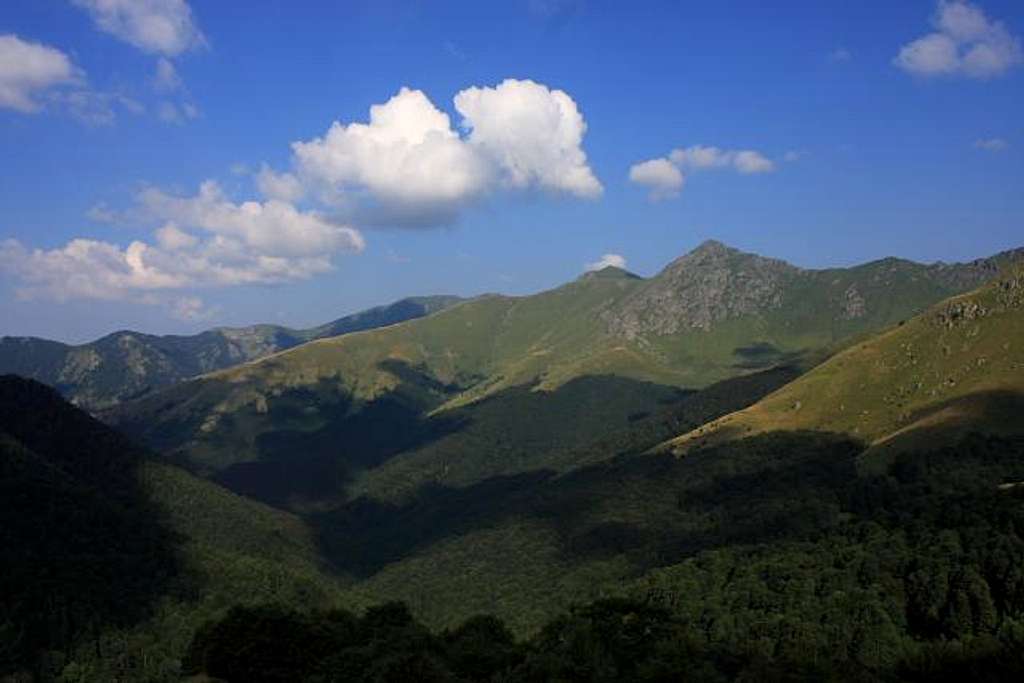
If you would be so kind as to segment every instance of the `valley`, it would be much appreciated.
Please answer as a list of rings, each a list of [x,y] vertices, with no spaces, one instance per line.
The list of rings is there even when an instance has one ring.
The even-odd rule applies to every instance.
[[[870,543],[894,544],[871,580],[909,586],[915,556],[946,523],[936,515],[954,480],[971,482],[963,496],[1023,479],[1020,412],[1024,363],[1016,344],[1023,312],[1017,252],[963,265],[926,266],[889,260],[843,270],[808,271],[709,242],[647,280],[612,267],[531,297],[485,296],[396,324],[321,339],[121,401],[97,414],[145,448],[140,448],[36,382],[3,378],[4,487],[24,503],[8,512],[6,548],[36,547],[34,527],[60,516],[101,522],[87,533],[71,525],[28,565],[15,560],[14,584],[34,586],[29,566],[82,566],[70,547],[83,542],[92,549],[97,587],[110,586],[106,572],[151,578],[129,591],[134,601],[115,606],[77,575],[55,571],[46,596],[28,590],[4,607],[8,626],[28,636],[9,656],[32,662],[37,647],[60,650],[58,669],[98,677],[124,666],[155,680],[179,667],[186,648],[232,605],[352,613],[400,601],[424,630],[450,634],[480,614],[494,615],[513,643],[532,643],[558,614],[580,615],[580,605],[652,609],[689,633],[698,656],[722,673],[733,656],[754,667],[754,629],[774,645],[758,655],[771,665],[807,667],[806,651],[842,670],[856,662],[873,670],[918,665],[829,635],[798,637],[779,624],[763,626],[765,610],[781,610],[790,623],[833,619],[893,630],[887,645],[914,652],[898,633],[931,638],[902,592],[864,593]],[[1019,590],[990,575],[992,611],[1009,615]],[[798,587],[837,552],[846,558],[828,573],[834,586],[809,593]],[[843,600],[845,593],[886,617],[876,624]],[[944,638],[980,631],[935,620]],[[919,537],[894,536],[909,517],[924,525]],[[755,571],[784,572],[781,585],[762,584]],[[1013,491],[1000,497],[1006,514],[1020,514]],[[988,550],[951,559],[973,566]],[[1006,540],[1017,554],[1024,542],[1007,530]]]

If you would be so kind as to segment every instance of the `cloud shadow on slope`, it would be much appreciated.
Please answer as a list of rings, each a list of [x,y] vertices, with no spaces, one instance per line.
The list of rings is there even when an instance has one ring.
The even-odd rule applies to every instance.
[[[876,519],[882,510],[901,517],[918,514],[912,503],[886,497],[886,477],[902,478],[928,467],[927,477],[940,477],[944,467],[959,481],[970,482],[964,491],[994,490],[1009,467],[1024,481],[1024,461],[1012,453],[1024,452],[1022,437],[992,437],[971,433],[939,450],[899,455],[884,473],[865,476],[857,465],[866,445],[844,434],[808,431],[765,433],[677,458],[662,454],[628,453],[566,473],[540,469],[509,476],[493,477],[463,488],[426,484],[402,504],[362,498],[311,519],[320,534],[323,551],[338,567],[366,579],[392,564],[428,552],[436,544],[486,530],[519,544],[525,527],[537,529],[536,542],[550,546],[553,531],[559,562],[549,568],[553,577],[590,562],[621,558],[636,577],[651,569],[673,565],[704,551],[794,541],[811,541],[856,519]],[[499,566],[482,546],[479,566]],[[463,579],[450,576],[424,579],[457,583]],[[552,560],[523,556],[524,565]],[[993,464],[993,448],[1002,462]]]
[[[564,522],[590,503],[574,496],[593,482],[617,481],[618,476],[632,476],[634,468],[658,470],[668,460],[663,457],[636,455],[674,434],[758,399],[792,377],[794,369],[777,369],[724,382],[701,391],[687,393],[639,420],[625,408],[619,417],[621,430],[609,437],[584,442],[567,452],[575,461],[555,458],[519,461],[520,470],[500,462],[491,463],[492,476],[481,475],[462,486],[447,483],[444,475],[422,483],[405,496],[394,500],[382,500],[365,495],[310,518],[319,533],[324,554],[342,570],[366,578],[387,565],[444,540],[518,516],[544,521],[566,535],[569,545],[576,528]],[[590,376],[555,391],[574,396],[583,388],[600,396],[609,396],[611,391],[648,385],[624,378]],[[515,387],[486,400],[500,407],[512,402],[523,409],[523,401],[534,401],[543,406],[560,405],[555,397]],[[571,423],[572,416],[545,416],[563,429]],[[482,421],[465,420],[462,429],[478,427]],[[485,458],[483,453],[466,453],[464,457]],[[614,535],[621,526],[612,526],[606,532]],[[527,419],[532,411],[522,410],[522,419]],[[508,438],[509,434],[499,433],[496,438]],[[444,472],[437,468],[423,472]]]

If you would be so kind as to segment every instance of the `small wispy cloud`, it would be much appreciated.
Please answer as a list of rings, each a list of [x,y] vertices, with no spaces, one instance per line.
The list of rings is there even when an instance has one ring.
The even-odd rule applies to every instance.
[[[649,187],[648,199],[652,201],[659,201],[679,196],[685,183],[687,174],[715,169],[732,170],[744,175],[752,175],[775,172],[778,164],[757,150],[729,150],[711,146],[695,145],[688,148],[678,148],[671,151],[667,156],[643,161],[635,164],[629,169],[629,180],[633,183]]]
[[[626,269],[627,262],[624,256],[614,253],[606,253],[598,260],[594,262],[585,264],[585,270],[588,272],[594,272],[602,270],[609,267],[613,267],[621,269]]]
[[[73,4],[88,12],[98,29],[115,37],[145,52],[166,57],[174,57],[189,50],[199,49],[207,45],[206,39],[195,20],[190,7],[184,0],[71,0]]]
[[[199,109],[193,104],[188,102],[177,104],[169,101],[165,101],[160,104],[157,114],[160,120],[166,123],[177,125],[181,125],[188,121],[196,119],[200,116]]]
[[[977,139],[973,144],[974,148],[990,152],[1000,152],[1004,151],[1009,147],[1009,143],[1005,139],[996,137],[998,138]]]
[[[174,65],[169,59],[162,57],[157,62],[154,75],[152,81],[152,85],[157,92],[168,93],[176,91],[183,87],[183,82]]]
[[[630,168],[629,177],[631,182],[649,187],[648,198],[652,201],[658,201],[673,198],[679,195],[685,183],[685,179],[679,167],[667,158],[657,158],[635,164]]]

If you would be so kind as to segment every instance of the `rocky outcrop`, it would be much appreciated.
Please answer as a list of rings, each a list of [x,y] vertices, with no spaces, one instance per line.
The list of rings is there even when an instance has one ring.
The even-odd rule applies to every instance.
[[[783,303],[783,292],[787,281],[799,273],[799,269],[782,261],[745,253],[715,241],[709,241],[670,264],[643,288],[616,308],[605,312],[603,316],[611,332],[629,339],[634,339],[644,334],[667,335],[691,329],[708,330],[717,322],[781,307]]]
[[[844,335],[862,328],[876,329],[922,311],[937,300],[979,287],[994,278],[1009,265],[1024,260],[1024,250],[1011,251],[967,263],[925,265],[891,257],[848,269],[811,270],[799,268],[783,261],[743,252],[715,241],[709,241],[675,261],[622,302],[602,312],[601,317],[611,334],[642,343],[646,337],[671,335],[689,331],[709,331],[723,321],[746,317],[799,319],[799,325],[845,325]],[[970,316],[972,312],[949,313],[953,316]]]

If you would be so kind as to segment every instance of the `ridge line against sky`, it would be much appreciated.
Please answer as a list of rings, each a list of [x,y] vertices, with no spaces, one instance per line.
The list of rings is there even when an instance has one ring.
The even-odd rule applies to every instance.
[[[210,325],[275,321],[298,326],[417,293],[537,292],[604,262],[646,274],[708,237],[808,266],[842,265],[893,254],[920,260],[969,260],[1024,243],[1020,134],[1023,7],[1011,2],[926,1],[855,8],[794,1],[773,14],[748,1],[701,9],[649,2],[632,12],[604,2],[538,0],[485,9],[462,3],[363,5],[326,9],[319,4],[269,2],[244,17],[200,0],[43,0],[0,8],[0,148],[8,154],[0,194],[7,210],[0,220],[0,334],[36,334],[77,341],[120,326],[182,333]],[[885,30],[866,31],[869,18],[885,24]],[[751,24],[728,24],[730,12]]]

